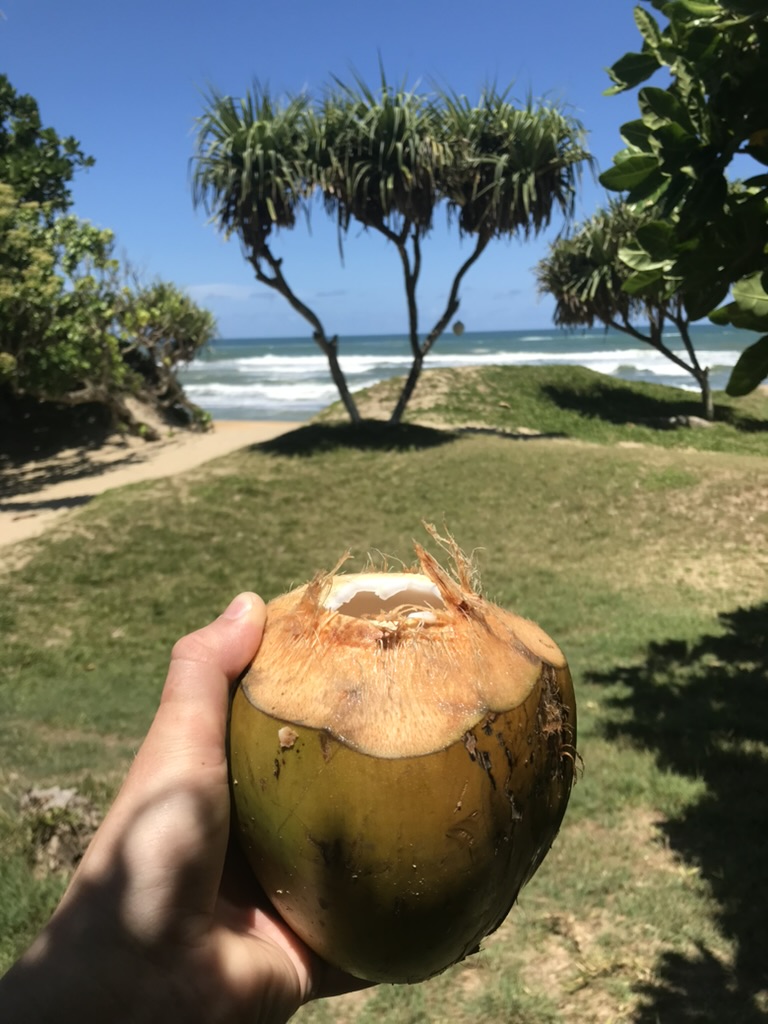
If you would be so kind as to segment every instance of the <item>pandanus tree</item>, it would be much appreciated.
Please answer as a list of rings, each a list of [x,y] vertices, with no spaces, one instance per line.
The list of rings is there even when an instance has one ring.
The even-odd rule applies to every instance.
[[[382,77],[380,92],[376,94],[358,78],[353,86],[336,81],[334,89],[326,97],[315,121],[318,160],[314,167],[326,209],[335,216],[340,234],[346,233],[353,221],[378,232],[395,246],[403,268],[412,361],[411,377],[417,372],[408,395],[403,391],[390,420],[399,422],[426,352],[418,331],[417,285],[422,263],[421,241],[432,228],[435,209],[442,197],[440,188],[445,166],[454,156],[447,140],[441,138],[439,109],[425,97],[403,88],[390,88]]]
[[[204,205],[221,231],[238,236],[258,280],[281,293],[312,326],[314,338],[329,359],[332,375],[351,420],[360,418],[338,362],[338,337],[328,337],[317,315],[291,290],[271,245],[273,232],[294,227],[299,209],[309,212],[312,196],[319,195],[326,211],[335,218],[341,243],[352,223],[380,233],[397,251],[403,270],[412,364],[390,422],[399,423],[417,382],[426,356],[459,308],[459,291],[466,274],[494,238],[535,234],[549,224],[555,212],[571,217],[579,170],[588,159],[580,123],[552,106],[513,107],[504,93],[486,89],[477,105],[448,93],[428,96],[388,84],[383,72],[379,89],[373,91],[358,77],[349,85],[336,79],[318,103],[300,95],[277,103],[258,85],[243,101],[212,94],[200,120],[193,181],[195,202]],[[422,264],[422,243],[433,227],[435,213],[440,205],[457,224],[460,234],[474,238],[473,248],[454,274],[443,311],[425,336],[419,334],[417,290]]]
[[[282,269],[282,261],[271,248],[272,236],[281,229],[291,229],[317,187],[308,172],[309,128],[308,99],[302,95],[277,103],[266,89],[257,84],[240,100],[213,92],[209,95],[205,112],[198,121],[198,135],[193,180],[194,204],[204,206],[220,230],[227,236],[236,235],[258,281],[280,293],[312,327],[314,339],[328,359],[331,375],[351,420],[359,423],[360,417],[338,360],[338,337],[328,335],[319,317],[291,288]]]
[[[701,366],[691,337],[689,317],[678,279],[669,275],[639,274],[636,268],[648,260],[648,254],[664,246],[672,227],[654,219],[654,211],[644,212],[621,201],[612,201],[606,209],[600,210],[567,237],[561,237],[552,244],[546,257],[537,264],[536,274],[540,291],[550,294],[555,300],[554,322],[562,327],[591,326],[597,321],[651,346],[695,379],[700,389],[705,419],[713,420],[714,414],[708,368]],[[676,351],[664,340],[664,331],[670,324],[679,332],[684,350]]]

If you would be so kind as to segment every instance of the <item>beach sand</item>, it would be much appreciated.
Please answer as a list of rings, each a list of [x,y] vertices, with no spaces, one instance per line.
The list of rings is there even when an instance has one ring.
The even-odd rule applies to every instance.
[[[159,441],[148,442],[134,437],[113,439],[96,448],[73,448],[62,451],[52,457],[26,462],[20,467],[0,469],[0,548],[37,536],[61,523],[70,511],[86,504],[96,495],[120,486],[166,477],[192,469],[210,460],[247,446],[269,440],[303,424],[292,422],[268,421],[215,421],[213,430],[206,433],[178,431]]]

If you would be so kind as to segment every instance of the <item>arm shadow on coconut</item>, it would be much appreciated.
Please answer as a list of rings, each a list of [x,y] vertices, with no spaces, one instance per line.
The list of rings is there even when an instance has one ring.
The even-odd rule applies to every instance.
[[[765,1021],[765,993],[768,986],[768,875],[766,871],[768,839],[768,602],[721,614],[722,635],[703,635],[692,643],[674,639],[649,645],[644,664],[590,677],[589,681],[612,686],[623,683],[622,694],[607,698],[623,718],[606,729],[609,739],[626,739],[654,754],[661,768],[705,783],[704,795],[665,821],[662,827],[670,848],[683,863],[693,867],[707,884],[716,903],[715,920],[723,936],[735,946],[731,965],[702,945],[690,955],[668,950],[661,953],[654,972],[656,980],[640,982],[641,1003],[636,1022],[709,1020],[757,1024]]]

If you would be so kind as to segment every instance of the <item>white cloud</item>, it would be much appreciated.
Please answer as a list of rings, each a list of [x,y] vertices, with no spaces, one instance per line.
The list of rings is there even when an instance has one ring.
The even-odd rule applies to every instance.
[[[194,301],[203,303],[215,300],[221,300],[229,302],[244,302],[253,299],[271,299],[275,297],[270,293],[257,290],[251,285],[244,285],[228,283],[207,283],[187,286],[186,291]]]

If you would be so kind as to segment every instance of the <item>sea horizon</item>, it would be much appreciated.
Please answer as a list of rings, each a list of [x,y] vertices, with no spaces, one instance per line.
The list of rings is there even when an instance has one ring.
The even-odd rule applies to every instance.
[[[178,374],[188,396],[217,420],[307,420],[339,398],[324,354],[310,336],[216,339]],[[440,337],[424,362],[424,371],[438,368],[493,365],[578,365],[628,381],[649,381],[696,392],[695,379],[662,354],[622,332],[594,328],[568,332],[558,328],[535,328],[503,331],[467,331],[462,334],[447,333]],[[339,338],[339,362],[353,392],[390,378],[407,374],[411,364],[410,346],[406,334],[370,334]],[[752,333],[704,323],[690,328],[694,345],[702,366],[709,366],[713,390],[723,390],[740,352],[758,337]],[[666,331],[665,344],[685,356],[681,337],[676,332]]]

